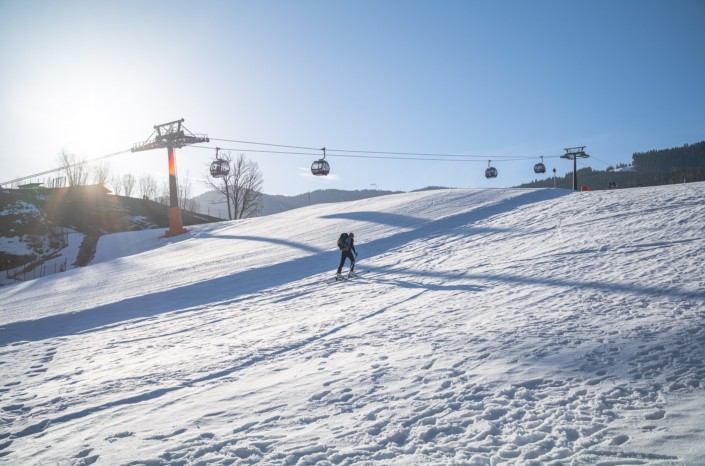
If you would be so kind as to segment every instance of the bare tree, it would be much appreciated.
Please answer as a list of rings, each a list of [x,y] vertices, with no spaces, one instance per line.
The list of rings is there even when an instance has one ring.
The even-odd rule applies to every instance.
[[[126,196],[130,198],[136,184],[136,178],[131,174],[129,173],[122,176],[122,185]]]
[[[168,181],[164,180],[161,185],[159,192],[156,199],[156,201],[169,207],[170,203],[170,187]]]
[[[122,192],[122,178],[117,175],[112,175],[110,182],[111,187],[115,195],[120,196]]]
[[[110,179],[110,167],[108,163],[101,163],[93,166],[91,171],[93,183],[105,186],[107,185]]]
[[[240,192],[239,198],[233,197],[233,204],[236,210],[236,218],[245,218],[254,217],[260,214],[262,206],[262,196],[263,176],[256,162],[246,160],[241,153],[236,162],[236,171],[240,171],[240,176],[239,180]],[[241,159],[244,161],[240,164]]]
[[[196,200],[191,198],[191,183],[187,173],[187,178],[179,178],[177,181],[177,199],[179,208],[183,210],[197,211],[199,206]],[[160,193],[157,197],[157,202],[169,206],[171,202],[171,196],[170,186],[168,181],[164,181],[161,187]]]
[[[191,191],[192,187],[189,175],[187,171],[186,177],[178,180],[177,182],[178,188],[177,187],[179,207],[184,210],[191,211],[197,211],[199,206],[197,201],[191,197]]]
[[[262,207],[262,196],[263,176],[256,162],[248,160],[244,154],[239,154],[235,159],[230,152],[222,153],[219,158],[227,161],[231,167],[227,176],[213,180],[209,172],[206,176],[206,184],[224,196],[228,202],[228,218],[233,219],[239,219],[253,217],[259,215]]]
[[[89,174],[89,172],[86,166],[87,161],[84,157],[80,157],[73,153],[69,153],[62,149],[58,157],[58,162],[65,173],[67,178],[68,184],[70,187],[77,186],[81,186],[86,184]]]
[[[150,199],[155,200],[157,193],[157,183],[154,177],[149,174],[147,174],[140,177],[138,181],[138,185],[141,196],[145,199]]]

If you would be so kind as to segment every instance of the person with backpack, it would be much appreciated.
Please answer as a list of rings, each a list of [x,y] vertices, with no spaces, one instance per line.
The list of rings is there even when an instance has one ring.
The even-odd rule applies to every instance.
[[[354,270],[355,262],[355,258],[358,254],[354,246],[354,233],[342,233],[338,240],[338,246],[341,251],[341,258],[336,277],[336,281],[344,278],[341,274],[346,258],[350,258],[350,267],[348,275],[349,278],[355,276]]]

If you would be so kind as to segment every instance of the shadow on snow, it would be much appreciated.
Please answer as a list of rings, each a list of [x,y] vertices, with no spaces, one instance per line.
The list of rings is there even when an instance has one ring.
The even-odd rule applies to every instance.
[[[230,301],[235,297],[257,293],[269,288],[277,287],[298,279],[313,276],[334,270],[339,258],[337,251],[322,251],[294,242],[245,236],[232,236],[240,239],[271,242],[308,251],[311,255],[258,269],[247,270],[222,277],[104,305],[80,312],[50,316],[34,320],[11,323],[0,329],[0,346],[23,341],[35,341],[85,332],[133,319],[151,317],[159,314],[196,308],[212,303]],[[447,235],[455,228],[464,227],[523,205],[534,203],[564,195],[564,191],[541,190],[531,191],[486,207],[424,223],[414,230],[399,233],[361,245],[363,250],[372,252],[393,250],[409,243],[438,235]],[[413,277],[437,277],[451,282],[459,278],[475,280],[479,282],[529,284],[556,287],[579,287],[599,289],[610,292],[644,294],[652,296],[672,296],[689,299],[702,298],[705,292],[693,292],[672,288],[659,288],[630,284],[535,277],[468,273],[462,275],[369,267],[371,272],[403,274]],[[437,290],[454,290],[472,292],[482,290],[482,285],[442,285],[396,280],[399,286]],[[380,214],[373,216],[378,223],[411,225],[413,217]],[[500,231],[486,228],[477,228],[470,231],[470,235]],[[370,221],[370,217],[343,214],[337,217]]]

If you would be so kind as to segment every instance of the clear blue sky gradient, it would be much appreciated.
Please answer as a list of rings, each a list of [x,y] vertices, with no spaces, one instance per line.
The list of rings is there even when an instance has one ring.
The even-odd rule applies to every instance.
[[[331,177],[310,177],[309,166],[320,155],[268,154],[250,151],[267,148],[214,140],[203,147],[225,147],[256,161],[264,175],[265,193],[294,194],[324,188],[412,190],[430,185],[461,187],[507,187],[538,178],[531,169],[543,154],[549,171],[555,167],[560,176],[572,170],[572,163],[558,157],[565,147],[584,146],[593,157],[581,163],[603,171],[608,164],[629,163],[633,152],[678,146],[705,140],[705,0],[489,1],[167,1],[48,1],[0,0],[0,182],[55,168],[61,149],[91,158],[126,149],[150,136],[154,125],[181,118],[189,130],[215,138],[329,149],[476,155],[476,161],[453,162],[339,157],[330,154]],[[115,173],[152,174],[161,181],[167,176],[166,149],[106,158]],[[190,147],[177,150],[178,175],[191,178],[192,190],[199,193],[214,150]],[[483,178],[489,160],[500,171],[497,180]]]

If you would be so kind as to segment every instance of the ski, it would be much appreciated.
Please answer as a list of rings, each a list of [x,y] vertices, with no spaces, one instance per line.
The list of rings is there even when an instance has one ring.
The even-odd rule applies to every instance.
[[[345,274],[340,277],[335,276],[331,279],[328,282],[333,283],[345,281],[353,279],[360,275],[361,275],[365,272],[363,271],[358,271],[360,272],[355,272],[354,275],[350,276],[349,274]]]

